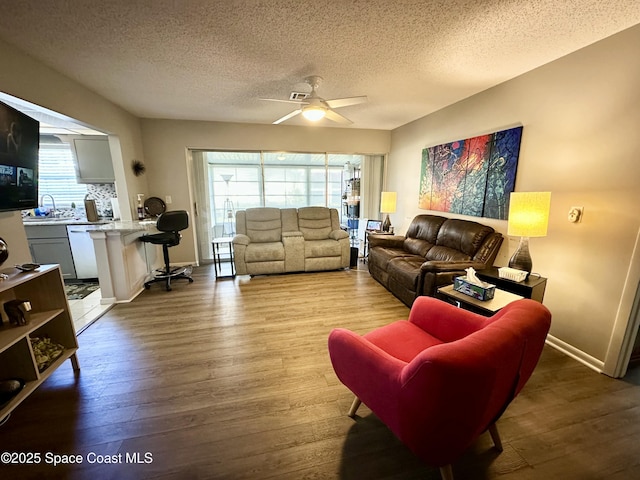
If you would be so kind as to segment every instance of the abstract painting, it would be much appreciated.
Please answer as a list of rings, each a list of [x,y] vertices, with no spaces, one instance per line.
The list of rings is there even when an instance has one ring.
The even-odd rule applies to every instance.
[[[419,208],[488,218],[507,219],[510,193],[514,190],[517,166],[523,126],[494,133],[426,148],[422,151],[422,157],[419,196]]]

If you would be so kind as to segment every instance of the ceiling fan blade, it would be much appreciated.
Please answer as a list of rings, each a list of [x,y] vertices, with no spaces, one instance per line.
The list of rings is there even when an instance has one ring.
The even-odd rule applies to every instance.
[[[353,122],[347,118],[340,114],[332,110],[328,109],[329,110],[326,110],[325,118],[326,118],[335,122],[345,124],[352,124]]]
[[[297,109],[288,114],[273,122],[273,124],[279,124],[301,113],[302,111],[302,109]]]
[[[306,104],[307,102],[299,100],[285,100],[281,99],[265,98],[261,98],[258,100],[266,101],[295,104]]]
[[[368,101],[367,96],[358,96],[354,97],[350,97],[337,99],[327,100],[326,103],[329,107],[334,108],[338,108],[353,105],[364,103]]]

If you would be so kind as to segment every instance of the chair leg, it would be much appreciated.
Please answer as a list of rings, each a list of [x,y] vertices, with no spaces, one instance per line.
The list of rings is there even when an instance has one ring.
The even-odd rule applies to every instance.
[[[454,480],[451,464],[450,464],[440,467],[440,471],[442,480]]]
[[[361,404],[361,400],[357,397],[355,397],[348,413],[348,416],[353,418],[356,414],[356,412]]]
[[[495,446],[496,449],[501,452],[503,451],[503,447],[499,433],[497,429],[497,426],[494,422],[488,429]]]

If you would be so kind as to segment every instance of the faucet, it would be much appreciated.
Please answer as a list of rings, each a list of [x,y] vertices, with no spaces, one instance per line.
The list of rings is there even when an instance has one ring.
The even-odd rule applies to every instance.
[[[53,196],[49,194],[42,194],[40,200],[40,206],[43,207],[44,207],[44,202],[43,204],[44,197],[48,197],[51,199],[53,206],[53,217],[55,218],[57,217],[57,213],[56,208],[55,201]]]

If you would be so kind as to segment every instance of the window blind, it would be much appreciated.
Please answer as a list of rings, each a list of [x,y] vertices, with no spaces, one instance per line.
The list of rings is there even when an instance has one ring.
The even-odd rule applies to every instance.
[[[83,184],[77,184],[76,173],[71,149],[69,144],[41,144],[39,151],[39,168],[38,187],[41,200],[43,195],[48,194],[54,196],[56,208],[71,208],[72,202],[78,207],[83,207],[84,198],[87,193],[87,186]],[[45,206],[52,207],[51,201],[48,197],[44,199]]]

